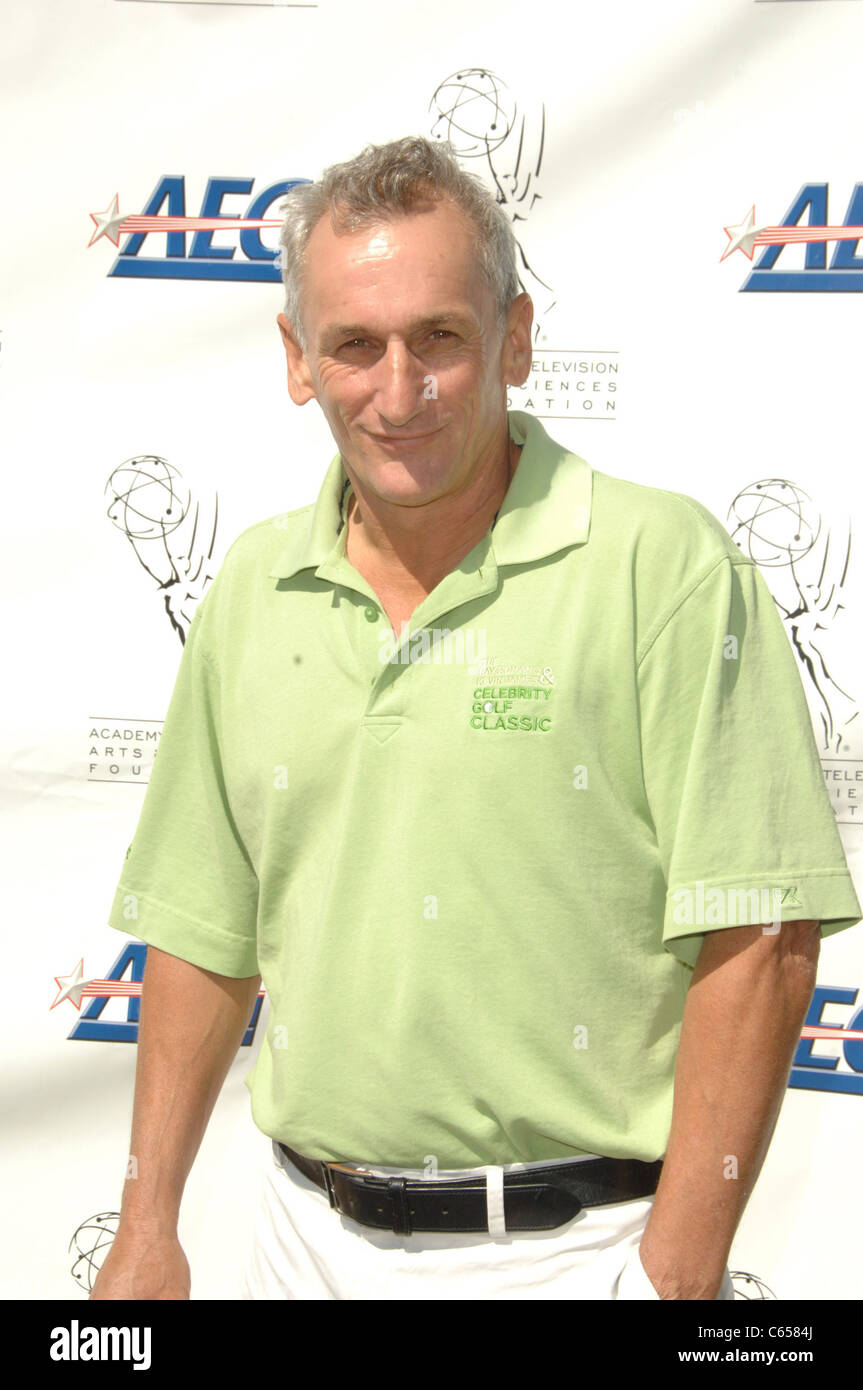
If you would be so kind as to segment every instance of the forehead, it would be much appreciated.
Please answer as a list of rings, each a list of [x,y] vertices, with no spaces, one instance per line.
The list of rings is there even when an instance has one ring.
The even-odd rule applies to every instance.
[[[482,318],[494,301],[476,254],[476,228],[464,213],[447,199],[348,231],[334,230],[328,213],[318,221],[309,238],[303,279],[304,313],[309,319],[352,318],[359,312],[395,320],[399,311],[424,312],[459,302]]]

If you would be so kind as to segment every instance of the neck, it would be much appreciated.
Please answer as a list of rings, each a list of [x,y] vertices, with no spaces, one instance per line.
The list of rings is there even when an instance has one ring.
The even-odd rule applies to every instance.
[[[447,495],[421,507],[404,507],[382,504],[371,494],[364,494],[354,485],[347,504],[345,556],[361,574],[371,573],[394,585],[417,587],[429,592],[463,559],[493,525],[508,490],[522,450],[507,434],[499,452],[476,475],[469,486],[456,496]]]

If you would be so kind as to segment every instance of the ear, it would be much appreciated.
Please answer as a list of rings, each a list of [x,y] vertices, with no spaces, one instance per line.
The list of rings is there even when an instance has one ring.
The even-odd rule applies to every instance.
[[[511,302],[507,315],[502,351],[502,363],[505,385],[522,386],[530,374],[532,358],[531,332],[533,320],[533,304],[529,295],[524,291]]]
[[[283,313],[278,313],[277,320],[285,351],[287,364],[287,381],[289,393],[295,404],[302,405],[316,397],[313,381],[305,355],[292,330],[292,326]]]

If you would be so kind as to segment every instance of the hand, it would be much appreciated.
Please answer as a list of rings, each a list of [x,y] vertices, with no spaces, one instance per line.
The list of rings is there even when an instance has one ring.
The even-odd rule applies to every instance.
[[[125,1232],[121,1226],[98,1274],[89,1298],[96,1301],[107,1300],[189,1300],[191,1279],[189,1265],[176,1234],[135,1229]]]
[[[702,1271],[697,1276],[686,1276],[681,1268],[681,1262],[668,1268],[658,1265],[654,1254],[649,1250],[646,1258],[642,1245],[637,1253],[643,1270],[660,1300],[717,1300],[722,1281],[722,1275],[717,1281]]]

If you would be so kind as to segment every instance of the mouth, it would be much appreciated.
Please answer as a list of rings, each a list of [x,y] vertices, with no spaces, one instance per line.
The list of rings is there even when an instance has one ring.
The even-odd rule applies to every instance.
[[[381,444],[388,445],[416,444],[434,437],[440,430],[436,429],[422,434],[397,436],[392,436],[373,434],[372,437],[375,441]]]

